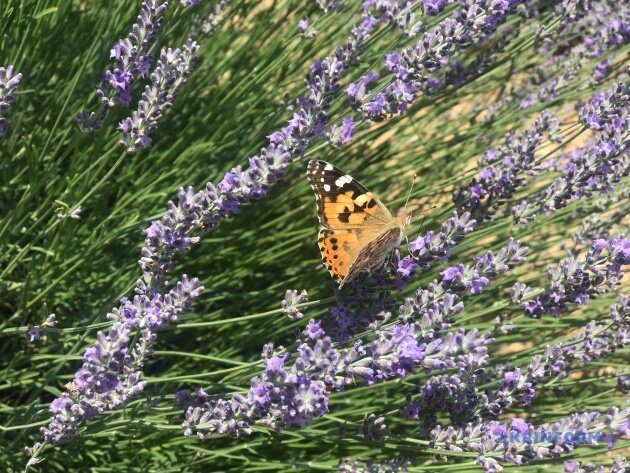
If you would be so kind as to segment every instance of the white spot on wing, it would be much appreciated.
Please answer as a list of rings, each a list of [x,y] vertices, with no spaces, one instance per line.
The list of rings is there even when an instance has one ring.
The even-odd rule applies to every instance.
[[[365,194],[362,194],[357,197],[354,202],[355,202],[355,205],[360,206],[364,205],[369,199],[369,196]]]
[[[335,168],[330,164],[326,164],[326,167],[325,165],[324,170],[329,171],[331,171]]]
[[[326,184],[323,186],[325,191],[328,192],[329,192],[331,188],[330,189],[330,185]]]
[[[335,183],[338,187],[342,187],[346,184],[348,184],[352,182],[352,178],[351,177],[347,175],[343,175],[336,180]]]

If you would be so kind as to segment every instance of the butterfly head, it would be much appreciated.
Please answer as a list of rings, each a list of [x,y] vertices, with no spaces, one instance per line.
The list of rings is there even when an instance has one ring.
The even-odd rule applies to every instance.
[[[395,220],[399,227],[402,235],[406,235],[407,231],[411,224],[413,220],[413,214],[409,212],[403,211]]]

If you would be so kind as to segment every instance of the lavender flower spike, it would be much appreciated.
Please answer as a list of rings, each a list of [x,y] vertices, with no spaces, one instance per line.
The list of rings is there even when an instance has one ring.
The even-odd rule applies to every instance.
[[[2,115],[9,110],[11,104],[14,98],[13,94],[17,88],[22,78],[22,74],[20,73],[13,75],[14,70],[14,66],[10,65],[6,67],[0,67],[0,139],[5,135],[6,120]]]
[[[621,266],[630,263],[630,240],[615,238],[609,240],[598,239],[594,241],[589,250],[585,261],[582,265],[573,257],[566,258],[557,265],[549,268],[547,274],[550,285],[543,293],[537,296],[533,296],[533,290],[521,283],[516,283],[512,289],[512,301],[523,308],[528,317],[539,318],[546,314],[557,316],[566,311],[568,303],[583,304],[598,294],[616,288],[623,276]]]
[[[462,293],[469,289],[474,295],[479,292],[472,282],[485,279],[485,284],[524,260],[527,249],[512,239],[495,255],[488,251],[476,259],[474,267],[464,267],[457,283],[453,281],[432,284],[427,291],[419,290],[416,301],[409,301],[416,313],[407,313],[402,306],[400,320],[395,326],[374,330],[373,341],[364,344],[360,339],[351,347],[340,349],[314,320],[304,330],[303,342],[299,344],[294,353],[274,351],[273,344],[266,345],[261,353],[266,369],[250,380],[250,388],[247,393],[236,393],[227,399],[211,399],[198,395],[187,407],[182,426],[187,437],[195,433],[201,440],[215,433],[236,437],[250,434],[252,425],[257,424],[276,428],[289,428],[293,425],[305,426],[328,412],[328,399],[332,391],[339,391],[362,380],[367,384],[374,384],[393,377],[403,377],[417,369],[440,371],[454,367],[454,360],[467,353],[483,357],[487,352],[487,345],[493,341],[488,332],[458,330],[445,333],[441,331],[451,326],[444,320],[463,309],[463,303],[457,301],[457,293]]]
[[[133,84],[138,77],[148,77],[152,59],[149,50],[157,38],[157,33],[163,20],[163,16],[168,4],[162,0],[143,0],[140,12],[127,38],[121,39],[113,46],[110,52],[110,59],[114,59],[114,63],[105,73],[100,84],[95,91],[103,109],[93,113],[88,110],[80,112],[77,116],[77,123],[83,132],[87,133],[101,128],[105,112],[103,110],[110,109],[118,105],[128,106],[131,100],[131,93]]]
[[[548,134],[551,141],[560,141],[562,136],[559,130],[559,122],[553,114],[544,110],[529,129],[516,135],[512,131],[504,137],[504,143],[496,149],[488,149],[484,155],[483,164],[487,165],[472,180],[467,187],[460,188],[454,193],[453,200],[457,206],[470,212],[474,218],[480,221],[490,216],[500,206],[514,195],[516,191],[525,181],[526,176],[537,173],[535,168],[537,159],[536,152],[542,141],[544,134]]]
[[[226,15],[225,11],[228,5],[233,0],[221,0],[215,4],[213,12],[202,18],[201,16],[197,15],[193,18],[193,23],[191,27],[191,31],[190,36],[194,37],[198,37],[198,35],[202,35],[206,37],[212,36],[220,24],[224,19]]]
[[[115,322],[107,332],[98,332],[96,343],[85,350],[83,357],[83,365],[76,373],[72,382],[65,385],[68,390],[52,402],[49,408],[53,416],[48,426],[41,429],[45,441],[56,444],[71,439],[77,434],[80,423],[108,410],[119,408],[144,389],[145,382],[141,380],[142,370],[149,355],[158,330],[175,321],[181,313],[190,310],[191,301],[200,295],[203,289],[196,278],[190,279],[185,276],[165,295],[155,293],[153,296],[137,295],[133,301],[122,299],[119,308],[112,311],[107,317]],[[135,344],[129,345],[134,333],[140,334]]]
[[[521,0],[510,2],[495,2],[484,0],[464,5],[453,18],[448,18],[440,22],[433,31],[425,32],[417,43],[399,52],[395,51],[386,55],[385,65],[395,76],[381,92],[375,94],[368,100],[349,94],[353,107],[362,113],[365,119],[373,121],[380,121],[397,114],[402,114],[415,99],[417,93],[431,83],[427,74],[439,71],[448,63],[448,59],[455,54],[456,50],[480,44],[494,33],[500,24],[504,23],[509,15],[514,13]]]
[[[479,452],[478,462],[486,472],[502,471],[501,462],[511,463],[521,465],[534,459],[557,458],[581,446],[596,445],[604,439],[604,434],[614,438],[630,434],[630,408],[621,409],[617,407],[610,407],[606,413],[592,412],[575,413],[556,422],[534,426],[519,418],[512,418],[508,425],[493,421],[488,423],[471,423],[462,428],[437,426],[431,433],[431,446],[459,452]]]
[[[194,66],[196,53],[199,47],[197,43],[189,38],[182,50],[169,48],[161,52],[159,60],[155,70],[151,75],[152,86],[147,85],[138,106],[138,111],[133,112],[132,116],[121,121],[119,127],[123,137],[120,144],[126,148],[128,153],[134,153],[138,147],[145,148],[150,146],[151,142],[150,133],[156,130],[158,122],[166,109],[172,105],[172,101],[180,88],[186,82]]]
[[[282,312],[286,315],[292,320],[297,320],[302,319],[304,315],[296,306],[300,304],[304,303],[308,301],[308,297],[306,289],[300,292],[299,294],[297,290],[287,290],[285,296],[284,300],[281,302]]]

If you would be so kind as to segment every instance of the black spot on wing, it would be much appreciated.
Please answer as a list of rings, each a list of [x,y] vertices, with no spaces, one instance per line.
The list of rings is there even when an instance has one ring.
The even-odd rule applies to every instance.
[[[346,173],[331,164],[324,161],[314,160],[310,160],[307,166],[307,178],[317,197],[327,195],[334,202],[337,194],[352,191],[352,197],[353,199],[369,191],[366,188]]]

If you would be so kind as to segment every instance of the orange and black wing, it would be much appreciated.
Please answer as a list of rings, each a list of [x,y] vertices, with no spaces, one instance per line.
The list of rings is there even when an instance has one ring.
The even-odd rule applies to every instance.
[[[322,226],[331,229],[344,229],[371,226],[383,227],[392,223],[393,217],[386,207],[367,189],[349,175],[327,162],[313,160],[308,163],[307,176],[310,184],[316,196],[317,214]]]
[[[323,161],[309,161],[307,175],[316,197],[318,217],[322,226],[318,241],[323,263],[336,281],[342,286],[360,272],[373,269],[384,261],[392,239],[398,241],[400,233],[398,227],[393,228],[394,220],[387,208],[368,190],[352,177],[330,164]]]

